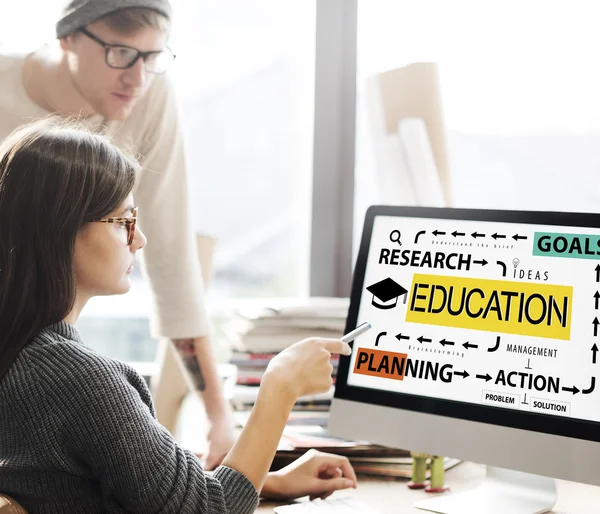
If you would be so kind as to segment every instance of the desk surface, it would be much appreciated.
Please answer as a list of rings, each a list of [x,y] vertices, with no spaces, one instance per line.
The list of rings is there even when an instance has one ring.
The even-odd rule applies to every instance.
[[[368,503],[378,510],[383,514],[411,514],[416,513],[423,514],[425,511],[414,508],[412,503],[431,497],[426,492],[407,489],[406,481],[384,481],[364,478],[359,480],[359,487],[355,490],[339,492],[334,494],[332,498],[355,494],[360,499]],[[599,512],[600,498],[600,487],[562,481],[557,481],[558,499],[555,509],[551,512],[555,514],[590,514]],[[470,463],[463,463],[446,472],[446,484],[455,492],[473,489],[483,480],[485,473],[485,466]],[[282,503],[262,502],[256,513],[272,513],[274,508]]]

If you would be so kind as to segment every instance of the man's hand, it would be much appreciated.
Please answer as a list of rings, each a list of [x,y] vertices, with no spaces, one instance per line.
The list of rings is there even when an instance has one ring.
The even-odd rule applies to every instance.
[[[206,457],[205,469],[209,470],[213,470],[220,465],[225,457],[232,447],[236,440],[233,421],[230,417],[225,417],[211,422],[211,428],[208,435],[208,454]]]
[[[205,461],[204,467],[208,470],[215,469],[223,460],[235,442],[234,422],[231,407],[223,396],[220,382],[210,342],[207,336],[199,338],[174,340],[173,343],[184,364],[190,389],[201,392],[211,427],[208,436],[208,455],[197,455],[201,460]]]
[[[309,495],[311,501],[317,498],[325,499],[337,490],[357,487],[357,477],[348,459],[345,457],[319,452],[315,450],[310,450],[292,463],[278,471],[268,475],[261,493],[262,497],[266,499],[283,499],[287,500]]]

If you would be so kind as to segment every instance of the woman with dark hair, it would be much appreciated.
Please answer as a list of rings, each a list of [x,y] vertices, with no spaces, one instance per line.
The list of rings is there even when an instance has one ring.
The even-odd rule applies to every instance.
[[[263,377],[256,405],[236,444],[213,475],[205,473],[196,455],[176,445],[169,432],[156,421],[151,398],[144,381],[129,365],[103,356],[85,346],[73,325],[90,297],[128,292],[136,254],[147,242],[137,224],[133,192],[139,165],[102,137],[48,119],[16,130],[0,146],[0,491],[21,503],[31,513],[57,513],[136,512],[251,513],[256,509],[259,492],[265,497],[291,498],[300,496],[325,497],[337,489],[356,486],[356,477],[347,459],[312,451],[282,471],[267,473],[292,406],[299,396],[327,390],[331,384],[331,353],[350,353],[348,345],[338,340],[312,338],[298,342],[273,359]]]

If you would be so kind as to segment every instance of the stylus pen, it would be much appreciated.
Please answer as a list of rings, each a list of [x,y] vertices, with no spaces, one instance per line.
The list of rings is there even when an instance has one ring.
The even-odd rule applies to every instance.
[[[360,325],[355,329],[341,337],[341,341],[348,343],[352,342],[356,338],[372,328],[370,323],[366,322]]]

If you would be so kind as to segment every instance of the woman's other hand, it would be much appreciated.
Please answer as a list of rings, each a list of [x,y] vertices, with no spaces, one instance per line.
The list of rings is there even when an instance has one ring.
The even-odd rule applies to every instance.
[[[287,500],[309,495],[310,500],[318,498],[325,499],[337,490],[357,487],[357,480],[356,475],[349,461],[346,457],[324,453],[314,450],[310,450],[289,465],[276,472],[269,473],[262,490],[261,496],[267,499],[283,499]]]

